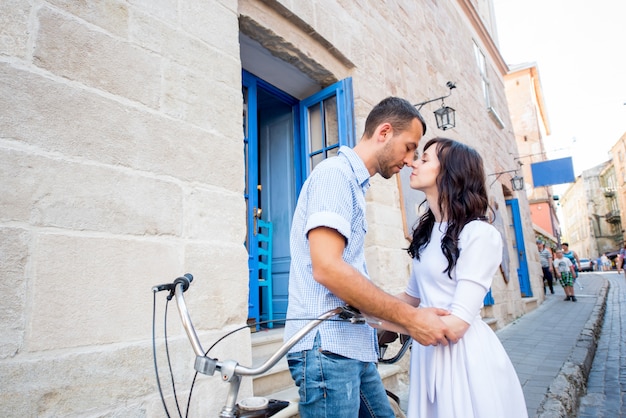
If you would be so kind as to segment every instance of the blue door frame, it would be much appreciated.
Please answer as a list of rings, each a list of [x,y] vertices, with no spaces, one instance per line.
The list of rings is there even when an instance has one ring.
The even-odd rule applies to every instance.
[[[519,203],[517,199],[506,200],[506,205],[510,207],[513,222],[511,226],[514,232],[514,238],[513,247],[516,252],[519,264],[519,268],[517,270],[520,287],[520,290],[522,297],[532,297],[533,295],[530,282],[528,263],[526,255],[525,244],[523,233],[523,226],[520,213]]]

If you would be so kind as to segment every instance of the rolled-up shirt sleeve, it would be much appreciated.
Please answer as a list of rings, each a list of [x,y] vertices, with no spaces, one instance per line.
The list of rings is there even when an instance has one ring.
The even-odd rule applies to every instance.
[[[351,237],[351,220],[354,215],[353,211],[352,199],[346,197],[354,194],[351,182],[345,178],[345,173],[340,170],[325,170],[310,180],[308,191],[310,198],[307,210],[308,211],[305,226],[305,233],[307,234],[313,229],[320,227],[327,227],[337,230],[348,241]],[[334,187],[329,187],[330,183]]]

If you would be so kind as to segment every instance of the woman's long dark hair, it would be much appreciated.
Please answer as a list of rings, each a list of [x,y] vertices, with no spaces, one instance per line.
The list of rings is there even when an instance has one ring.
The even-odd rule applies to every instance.
[[[437,157],[440,163],[440,171],[436,179],[436,184],[439,191],[438,205],[439,211],[447,222],[447,228],[441,243],[441,249],[448,262],[448,267],[444,270],[451,279],[451,273],[456,264],[459,254],[458,242],[460,232],[467,223],[474,220],[487,220],[486,216],[489,206],[482,158],[476,150],[462,143],[446,138],[433,138],[426,143],[424,151],[435,145]],[[420,218],[413,232],[412,242],[407,250],[410,256],[419,260],[421,250],[429,243],[435,220],[432,210],[428,209]]]

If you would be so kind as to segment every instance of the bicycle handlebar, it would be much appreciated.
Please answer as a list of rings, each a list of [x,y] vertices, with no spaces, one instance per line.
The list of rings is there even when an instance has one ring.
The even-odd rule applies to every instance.
[[[183,295],[184,291],[188,288],[189,284],[185,288],[185,283],[181,281],[177,283],[175,280],[173,290],[175,297],[180,318],[189,340],[193,348],[195,354],[199,357],[204,357],[205,353],[202,347],[190,317]]]
[[[354,323],[365,323],[365,319],[361,316],[359,312],[347,306],[335,308],[324,313],[315,319],[311,320],[287,341],[269,358],[261,365],[257,367],[249,367],[243,366],[233,361],[221,361],[207,357],[199,340],[186,305],[183,293],[188,287],[192,279],[186,282],[178,278],[172,285],[181,322],[196,355],[195,369],[202,374],[213,375],[216,370],[220,370],[224,381],[230,381],[234,375],[245,376],[254,376],[262,374],[270,369],[303,337],[322,322],[338,314],[341,318]]]
[[[343,312],[345,308],[339,307],[328,311],[321,315],[316,319],[311,321],[297,332],[287,341],[268,359],[260,366],[252,368],[241,366],[236,367],[235,372],[240,375],[254,376],[264,373],[272,367],[304,336],[323,321]]]
[[[193,280],[193,276],[188,273],[176,279],[171,283],[163,284],[152,287],[153,292],[159,292],[164,290],[168,290],[173,291],[175,287],[179,283],[183,285],[183,292],[187,290]]]

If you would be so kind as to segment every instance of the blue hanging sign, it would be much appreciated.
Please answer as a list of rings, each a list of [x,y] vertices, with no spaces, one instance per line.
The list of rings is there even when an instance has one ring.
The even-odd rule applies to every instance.
[[[570,183],[575,181],[572,157],[567,157],[565,158],[557,159],[534,163],[531,164],[531,168],[534,187],[547,186],[566,183]]]

